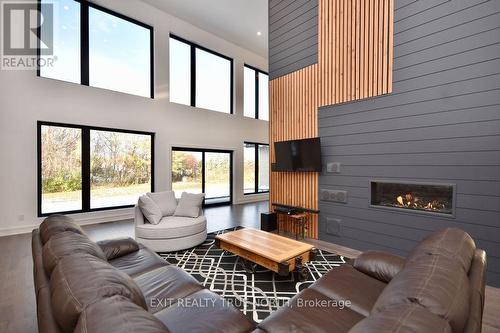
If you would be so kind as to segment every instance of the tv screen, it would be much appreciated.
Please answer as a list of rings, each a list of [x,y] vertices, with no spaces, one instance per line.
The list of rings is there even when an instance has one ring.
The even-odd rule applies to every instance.
[[[311,139],[296,140],[277,142],[275,144],[275,151],[276,163],[274,167],[274,171],[287,171],[310,172],[321,172],[322,168],[320,138],[313,138]]]

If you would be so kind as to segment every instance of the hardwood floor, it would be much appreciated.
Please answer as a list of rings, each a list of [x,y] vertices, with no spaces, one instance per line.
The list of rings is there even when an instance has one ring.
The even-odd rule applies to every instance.
[[[31,233],[12,236],[0,237],[0,298],[0,332],[4,333],[11,332],[16,332],[28,333],[37,332],[36,309],[36,303],[33,284],[31,248]],[[261,202],[249,204],[211,208],[204,210],[207,217],[209,232],[225,229],[238,225],[259,228],[260,224],[260,213],[268,210],[268,202]],[[500,289],[487,286],[483,324],[483,333],[500,332]],[[88,234],[95,241],[103,239],[124,236],[134,236],[134,230],[133,221],[124,221],[84,227]],[[358,255],[359,251],[317,240],[305,240],[318,248],[333,252],[352,258]]]

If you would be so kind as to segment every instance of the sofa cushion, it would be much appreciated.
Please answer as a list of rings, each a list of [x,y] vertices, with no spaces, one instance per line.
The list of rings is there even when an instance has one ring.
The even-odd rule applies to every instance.
[[[189,296],[180,300],[174,305],[156,313],[155,316],[173,333],[195,332],[242,333],[250,332],[256,325],[248,319],[238,310],[230,304],[225,302],[223,298],[207,290],[203,289]]]
[[[139,244],[133,239],[129,237],[125,237],[123,238],[119,238],[100,241],[96,243],[102,250],[108,261],[128,254],[139,250]]]
[[[353,266],[359,271],[369,275],[374,278],[387,283],[398,273],[402,270],[405,264],[405,259],[402,257],[388,253],[379,251],[366,251],[359,255],[354,261]]]
[[[159,268],[137,276],[134,279],[144,295],[149,311],[154,313],[172,305],[180,299],[204,288],[195,278],[178,267],[174,266],[168,266]]]
[[[406,264],[405,268],[396,276],[390,282],[381,294],[373,308],[373,312],[380,312],[389,307],[413,303],[421,306],[430,312],[448,321],[454,333],[462,331],[469,314],[470,287],[468,277],[463,271],[461,264],[446,257],[438,255],[429,255],[425,257],[420,257]]]
[[[136,237],[148,239],[165,239],[176,238],[194,235],[206,231],[206,218],[202,216],[195,218],[172,216],[162,218],[158,225],[145,224],[141,225],[136,225]]]
[[[85,233],[81,227],[75,223],[73,219],[67,216],[61,215],[51,215],[44,220],[40,225],[39,230],[40,234],[40,238],[43,245],[54,235],[62,232],[69,231],[80,234],[85,235]]]
[[[77,253],[86,253],[96,257],[102,260],[106,260],[106,256],[98,245],[90,240],[87,236],[70,231],[66,231],[54,235],[47,241],[43,247],[42,252],[44,267],[46,272],[49,276],[58,263],[63,257]]]
[[[105,298],[94,303],[86,307],[82,312],[78,320],[74,333],[129,333],[133,332],[152,333],[169,333],[168,329],[154,316],[122,296],[112,296],[114,297]]]
[[[333,332],[340,333],[348,332],[355,324],[365,318],[357,312],[353,311],[347,307],[339,307],[334,300],[311,288],[307,288],[293,298],[288,305],[281,307],[257,326],[267,332],[278,333],[301,332],[329,333]]]
[[[433,233],[427,237],[415,247],[407,258],[407,262],[411,261],[420,256],[423,255],[433,254],[445,256],[451,260],[457,260],[461,265],[465,272],[469,271],[476,247],[474,242],[470,235],[460,229],[454,228],[446,228],[446,229]]]
[[[399,305],[388,308],[382,312],[378,312],[357,323],[348,333],[385,333],[402,332],[425,333],[451,333],[451,328],[447,321],[433,314],[417,304],[407,304],[403,305]]]
[[[174,191],[166,191],[162,192],[153,192],[146,193],[157,205],[160,209],[163,216],[172,216],[177,208],[177,200]]]
[[[350,265],[346,264],[334,268],[324,275],[316,282],[309,287],[325,295],[330,298],[338,300],[349,300],[351,303],[350,309],[359,313],[364,316],[368,316],[378,297],[386,286],[386,284],[363,273],[358,271]]]
[[[81,312],[89,305],[101,299],[117,295],[123,296],[145,309],[147,309],[144,298],[139,288],[131,278],[100,259],[88,254],[75,254],[77,255],[63,257],[53,271],[50,282],[52,309],[57,322],[64,332],[71,332],[74,330]]]
[[[109,264],[130,276],[134,277],[139,275],[161,267],[168,266],[169,264],[150,249],[139,243],[139,250],[117,258],[109,260]]]
[[[205,195],[204,193],[198,194],[183,192],[174,213],[174,216],[183,217],[187,217],[196,218],[200,216],[200,212],[201,208]]]
[[[148,222],[154,225],[158,224],[162,218],[162,214],[160,209],[154,201],[149,197],[145,195],[144,195],[140,197],[139,196],[138,205],[142,213]]]

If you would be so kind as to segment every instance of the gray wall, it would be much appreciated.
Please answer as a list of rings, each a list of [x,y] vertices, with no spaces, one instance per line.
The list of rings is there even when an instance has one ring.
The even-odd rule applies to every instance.
[[[394,93],[363,101],[322,108],[319,112],[319,129],[325,162],[341,162],[340,174],[323,173],[320,177],[320,189],[336,189],[348,191],[348,202],[344,204],[320,201],[320,239],[362,250],[378,249],[404,255],[422,238],[434,230],[446,227],[459,227],[470,233],[479,247],[488,252],[488,283],[500,287],[500,1],[468,0],[428,0],[424,1],[396,0],[395,35]],[[457,192],[456,218],[449,218],[394,212],[369,207],[368,183],[370,179],[385,179],[430,182],[455,183]],[[340,236],[330,235],[338,229],[328,218],[340,219]]]
[[[271,79],[282,76],[311,65],[317,63],[318,55],[318,0],[269,0],[269,71]]]

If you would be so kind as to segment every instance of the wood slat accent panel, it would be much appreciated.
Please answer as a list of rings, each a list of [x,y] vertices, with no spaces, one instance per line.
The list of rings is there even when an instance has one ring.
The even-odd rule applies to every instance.
[[[270,125],[270,153],[274,163],[274,142],[278,141],[316,137],[318,133],[317,119],[318,107],[337,104],[375,96],[392,92],[394,8],[394,0],[319,0],[318,55],[318,63],[270,81],[270,101],[271,106]],[[272,172],[270,178],[270,201],[316,209],[318,206],[318,173],[290,173]],[[318,219],[314,216],[308,227],[307,237],[318,238]],[[287,219],[281,222],[281,228],[294,233],[296,226]]]
[[[272,163],[275,163],[274,148],[274,142],[288,140],[309,138],[318,136],[317,116],[318,96],[318,84],[317,65],[313,65],[270,81],[270,99],[271,103],[270,122],[270,154]],[[318,209],[318,173],[270,172],[270,202],[276,202],[313,209]],[[310,218],[306,236],[312,238],[318,238],[318,220],[316,215]],[[285,230],[292,232],[296,231],[292,222],[287,219],[280,222],[280,226]]]
[[[394,0],[319,0],[319,55],[318,68],[320,91],[319,106],[331,105],[386,94],[392,92],[393,22]]]

